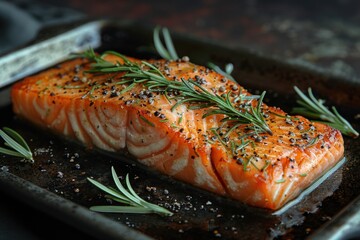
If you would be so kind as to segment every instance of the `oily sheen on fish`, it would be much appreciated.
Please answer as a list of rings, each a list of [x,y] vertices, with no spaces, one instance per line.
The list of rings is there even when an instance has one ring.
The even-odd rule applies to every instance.
[[[279,108],[262,104],[261,109],[264,119],[273,134],[262,132],[254,135],[247,124],[240,125],[230,131],[234,124],[222,121],[225,116],[221,114],[202,117],[210,109],[204,108],[189,108],[190,103],[185,103],[173,108],[177,100],[159,92],[150,91],[144,84],[135,84],[128,88],[130,84],[122,83],[123,72],[100,74],[86,72],[90,67],[89,60],[79,58],[62,63],[58,66],[22,80],[14,85],[11,93],[14,112],[20,116],[43,128],[76,140],[87,146],[114,152],[126,151],[133,155],[139,162],[181,181],[212,192],[232,198],[250,205],[275,210],[298,196],[301,192],[340,160],[344,153],[343,138],[339,131],[321,123],[312,122],[301,116],[289,116]],[[187,61],[147,60],[162,72],[168,81],[195,80],[210,92],[219,95],[228,93],[232,101],[241,96],[252,96],[242,86],[227,79],[218,73]],[[123,63],[122,58],[108,54],[106,61]],[[245,103],[256,107],[258,99],[255,98]],[[141,64],[139,59],[128,58],[133,62]]]

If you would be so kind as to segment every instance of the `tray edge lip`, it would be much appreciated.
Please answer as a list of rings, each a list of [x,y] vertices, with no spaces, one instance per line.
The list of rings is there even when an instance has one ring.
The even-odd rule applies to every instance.
[[[68,224],[81,231],[89,235],[89,229],[91,230],[90,233],[98,238],[115,239],[130,239],[149,240],[154,239],[149,236],[112,219],[100,213],[90,211],[89,209],[68,199],[58,195],[29,181],[7,171],[0,170],[0,191],[15,198],[36,209],[50,216]],[[94,224],[98,224],[102,223],[104,228],[93,228]],[[30,195],[31,202],[28,197],[26,202],[21,196],[21,195],[29,197]],[[76,217],[69,221],[65,221],[67,217]],[[61,209],[65,211],[63,215],[59,215]],[[78,220],[82,220],[81,224],[76,224]],[[7,189],[11,191],[6,191]]]

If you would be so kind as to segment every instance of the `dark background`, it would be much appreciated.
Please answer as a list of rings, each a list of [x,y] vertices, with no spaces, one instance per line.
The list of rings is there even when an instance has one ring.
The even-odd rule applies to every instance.
[[[32,39],[41,28],[88,17],[95,18],[115,18],[132,20],[144,25],[151,26],[160,25],[168,27],[171,31],[224,44],[232,48],[245,48],[262,54],[268,55],[298,64],[317,67],[326,72],[342,76],[360,82],[360,1],[350,0],[324,1],[288,1],[282,0],[268,1],[264,0],[228,1],[211,0],[195,1],[147,1],[143,0],[127,1],[95,0],[68,0],[8,1],[0,0],[0,3],[14,4],[19,11],[25,11],[31,18],[25,18],[17,15],[6,16],[5,8],[0,6],[0,37],[1,49],[7,51]],[[66,238],[77,239],[90,238],[63,223],[31,209],[22,203],[8,197],[0,196],[0,239],[62,239]],[[6,22],[10,17],[12,21],[18,21],[15,30],[18,37],[16,41],[7,41],[5,33],[12,31],[10,23]],[[28,35],[23,35],[27,28],[31,30]]]
[[[15,3],[21,8],[29,10],[33,13],[37,21],[48,24],[64,20],[64,11],[68,20],[73,20],[74,18],[88,16],[96,18],[115,18],[132,20],[148,26],[162,25],[168,27],[171,31],[222,43],[232,48],[246,48],[299,64],[321,67],[325,71],[344,76],[360,81],[360,24],[360,1],[354,0],[317,0],[290,1],[282,0],[250,0],[238,1],[210,0],[194,1],[184,0],[180,1],[140,0],[127,1],[121,0],[114,1],[110,0],[41,0],[35,1],[7,0],[7,2]],[[49,9],[45,13],[35,14],[42,8]]]

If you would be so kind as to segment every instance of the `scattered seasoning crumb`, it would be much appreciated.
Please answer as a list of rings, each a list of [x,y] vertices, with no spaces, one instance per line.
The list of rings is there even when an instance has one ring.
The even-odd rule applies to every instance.
[[[184,56],[180,59],[185,62],[189,62],[190,60],[191,59],[187,56]]]
[[[60,171],[58,171],[56,176],[58,177],[56,178],[63,178],[64,176],[64,174]]]
[[[238,86],[237,85],[233,85],[232,84],[231,89],[234,91],[238,90]]]
[[[221,235],[218,230],[214,230],[214,233],[215,237],[221,237]]]
[[[38,169],[42,172],[46,172],[47,170],[41,166],[39,166]]]
[[[330,221],[332,218],[329,216],[322,216],[321,219],[323,222]]]
[[[8,172],[9,171],[9,167],[7,166],[2,166],[0,169],[0,170],[4,172]]]
[[[147,186],[146,189],[148,192],[156,192],[157,188],[156,190],[156,187],[151,187]]]
[[[79,188],[75,188],[74,191],[75,193],[79,193],[80,191],[80,189]]]

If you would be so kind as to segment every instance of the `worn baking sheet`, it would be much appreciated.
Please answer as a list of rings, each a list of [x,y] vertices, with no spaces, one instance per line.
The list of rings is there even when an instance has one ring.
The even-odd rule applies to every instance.
[[[298,204],[279,216],[273,215],[271,211],[252,207],[195,188],[154,172],[136,163],[130,156],[122,155],[116,156],[95,150],[85,148],[77,143],[65,140],[46,131],[37,128],[19,119],[12,113],[11,103],[6,102],[6,88],[1,94],[5,100],[1,108],[0,126],[7,126],[17,130],[28,140],[30,147],[34,150],[36,162],[32,165],[19,163],[18,159],[0,155],[0,186],[3,193],[12,194],[20,199],[32,199],[26,202],[39,209],[55,216],[96,237],[111,239],[139,239],[143,238],[168,239],[257,239],[276,238],[280,239],[318,237],[317,231],[332,231],[334,223],[337,227],[344,227],[360,209],[356,198],[360,192],[360,166],[358,153],[360,149],[359,140],[345,138],[345,164]],[[310,86],[319,95],[329,100],[329,104],[334,104],[359,129],[359,121],[354,119],[360,108],[359,84],[325,74],[316,70],[285,63],[277,59],[240,49],[229,49],[219,43],[173,34],[175,45],[180,55],[188,55],[193,62],[205,65],[210,61],[222,66],[230,62],[235,66],[234,76],[244,86],[252,92],[267,90],[265,102],[289,110],[295,102],[295,96],[291,86],[296,85],[303,89]],[[132,184],[139,195],[148,200],[166,207],[176,213],[171,217],[162,217],[155,215],[110,214],[100,214],[89,211],[89,206],[107,203],[100,191],[87,182],[86,177],[93,177],[107,185],[111,185],[110,166],[114,166],[119,176],[124,176],[129,172]],[[97,30],[101,40],[99,51],[111,49],[133,56],[143,58],[157,57],[152,47],[152,28],[142,27],[132,23],[113,20],[96,22]],[[51,39],[51,36],[66,32],[69,28],[59,28],[50,33],[44,30],[40,38]],[[351,216],[340,214],[351,208]],[[38,44],[43,40],[39,40],[32,45]]]

